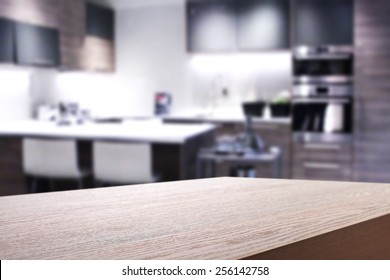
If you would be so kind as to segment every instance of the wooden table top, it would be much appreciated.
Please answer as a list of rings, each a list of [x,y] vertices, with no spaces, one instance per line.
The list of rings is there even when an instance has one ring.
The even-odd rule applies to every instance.
[[[215,178],[177,182],[95,189],[5,197],[0,197],[0,259],[242,259],[275,249],[319,236],[381,217],[390,215],[390,185],[289,180],[224,178]]]

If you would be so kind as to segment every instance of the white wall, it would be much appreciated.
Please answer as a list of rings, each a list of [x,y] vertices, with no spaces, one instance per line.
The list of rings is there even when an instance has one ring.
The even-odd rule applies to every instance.
[[[292,61],[291,52],[287,51],[281,52],[247,53],[208,55],[193,55],[189,63],[191,67],[193,103],[195,107],[210,107],[214,106],[221,107],[236,107],[245,101],[249,101],[262,100],[269,101],[284,91],[290,91],[291,86],[292,68]],[[229,91],[227,96],[223,95],[223,90]]]
[[[30,94],[31,80],[30,78],[31,76],[29,71],[25,69],[8,69],[0,68],[0,121],[15,120],[24,120],[30,118],[30,100],[31,102]]]
[[[65,73],[57,76],[56,83],[57,90],[56,101],[75,102],[79,103],[82,108],[89,109],[94,116],[105,117],[130,116],[149,116],[153,114],[153,102],[152,95],[149,94],[152,90],[147,82],[133,79],[125,82],[114,75],[107,74],[73,73]]]
[[[191,102],[191,98],[189,80],[189,72],[188,55],[186,51],[186,38],[184,4],[141,7],[117,11],[117,26],[117,45],[116,49],[117,59],[117,77],[121,80],[123,84],[131,84],[132,80],[144,80],[149,82],[151,90],[150,95],[160,91],[171,93],[173,96],[173,108],[181,108],[189,106]],[[149,98],[136,92],[133,92],[134,102],[136,102],[146,110],[150,104],[142,102],[143,98]]]

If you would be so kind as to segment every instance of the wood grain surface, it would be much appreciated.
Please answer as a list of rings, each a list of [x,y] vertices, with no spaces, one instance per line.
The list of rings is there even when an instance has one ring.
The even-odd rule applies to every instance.
[[[287,246],[303,244],[302,249],[309,247],[305,241],[320,238],[311,245],[316,246],[317,254],[312,258],[321,258],[321,251],[328,246],[328,238],[321,241],[321,237],[357,226],[359,232],[356,236],[377,241],[369,243],[376,247],[390,243],[390,233],[389,218],[385,217],[390,214],[390,185],[374,184],[261,179],[217,178],[210,179],[121,187],[5,197],[0,198],[0,259],[240,259],[254,257],[261,258],[261,254]],[[390,258],[390,249],[386,249],[379,254],[365,254],[370,258]],[[373,252],[377,250],[355,240],[352,247]],[[365,224],[383,219],[365,234]],[[294,259],[300,257],[291,249],[285,258]],[[339,256],[324,251],[324,258],[335,258]],[[284,258],[270,254],[270,258]]]
[[[369,182],[390,182],[390,156],[388,152],[388,141],[390,133],[390,93],[390,66],[389,62],[390,54],[390,35],[389,31],[390,21],[390,1],[370,0],[355,0],[355,64],[354,68],[355,76],[355,90],[354,103],[355,119],[354,126],[355,131],[354,136],[355,142],[354,181]]]

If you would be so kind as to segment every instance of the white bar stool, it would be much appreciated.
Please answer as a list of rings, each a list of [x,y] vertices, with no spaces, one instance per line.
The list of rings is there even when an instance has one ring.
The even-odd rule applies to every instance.
[[[78,162],[78,155],[76,141],[74,140],[51,139],[35,138],[23,138],[23,169],[25,174],[33,178],[31,188],[32,192],[36,192],[36,178],[44,178],[49,180],[51,185],[53,179],[76,180],[78,181],[78,187],[83,189],[83,180],[91,173],[85,170],[80,170]]]
[[[125,143],[113,142],[95,141],[93,144],[93,172],[96,183],[101,185],[106,183],[113,184],[118,184],[122,185],[127,184],[133,184],[152,183],[158,181],[158,177],[153,175],[152,158],[152,149],[150,144],[140,143]]]

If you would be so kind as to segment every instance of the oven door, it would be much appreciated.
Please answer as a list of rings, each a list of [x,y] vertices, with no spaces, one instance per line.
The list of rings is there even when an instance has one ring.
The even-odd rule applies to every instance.
[[[353,61],[351,57],[336,57],[332,58],[320,57],[316,57],[296,58],[295,56],[293,63],[294,79],[295,84],[296,83],[348,83],[352,82],[353,70]]]
[[[293,136],[295,141],[300,142],[339,142],[350,141],[353,130],[352,125],[352,100],[349,98],[295,98],[293,101]]]
[[[316,98],[318,97],[327,98],[331,98],[335,97],[339,98],[344,97],[351,98],[353,94],[353,85],[348,83],[344,84],[329,84],[319,83],[315,84],[307,83],[297,83],[299,84],[294,84],[293,89],[293,98],[310,97]]]

